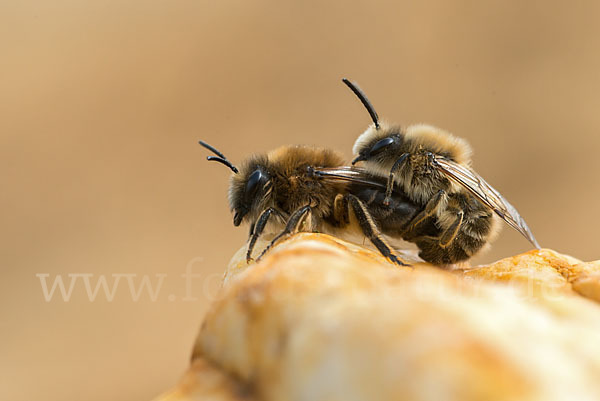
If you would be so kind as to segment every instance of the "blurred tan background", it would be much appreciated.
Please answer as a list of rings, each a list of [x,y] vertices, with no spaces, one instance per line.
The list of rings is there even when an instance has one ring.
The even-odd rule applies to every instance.
[[[597,181],[600,120],[600,2],[505,1],[345,2],[302,1],[72,1],[0,2],[0,115],[2,186],[0,193],[2,269],[0,292],[0,399],[18,400],[147,400],[174,384],[186,367],[193,339],[230,255],[244,243],[248,228],[234,228],[226,201],[229,172],[221,166],[205,162],[206,152],[196,142],[201,138],[219,147],[233,161],[286,144],[303,143],[339,149],[349,158],[354,140],[369,123],[368,115],[339,79],[345,75],[361,84],[383,118],[403,123],[428,122],[467,138],[475,150],[475,168],[520,209],[542,245],[587,260],[600,259],[595,240],[600,217],[594,208],[600,191]],[[123,277],[111,303],[101,292],[92,303],[77,280],[68,303],[57,293],[46,303],[38,274],[49,274],[48,281],[78,273],[92,275],[93,286],[101,275],[126,274],[149,275],[154,286],[166,274],[155,302],[145,292],[134,302]],[[475,261],[481,263],[529,250],[528,242],[506,226],[490,252]],[[188,266],[196,275],[189,286],[181,276]]]

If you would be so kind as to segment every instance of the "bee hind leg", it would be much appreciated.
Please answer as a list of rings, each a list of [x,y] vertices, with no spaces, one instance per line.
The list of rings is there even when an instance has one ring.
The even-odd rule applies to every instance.
[[[476,240],[465,235],[458,236],[464,223],[464,212],[459,210],[455,219],[448,228],[444,230],[440,236],[421,236],[413,240],[420,249],[419,256],[427,262],[437,265],[446,265],[456,263],[467,259],[483,245],[486,241]]]
[[[307,205],[295,211],[290,217],[283,231],[276,236],[262,252],[257,259],[257,261],[261,259],[279,240],[285,236],[298,232],[302,223],[306,220],[304,219],[310,217],[311,210],[311,206]]]
[[[459,211],[455,220],[442,234],[439,241],[441,247],[444,248],[448,247],[456,238],[457,235],[460,230],[463,221],[464,214],[463,210]]]
[[[380,252],[384,256],[397,265],[406,266],[410,266],[410,264],[397,257],[392,251],[391,247],[387,244],[383,238],[364,203],[360,199],[353,195],[345,195],[348,203],[352,209],[365,236],[367,236],[372,243]]]
[[[438,208],[441,203],[446,201],[447,193],[443,190],[441,190],[429,200],[425,207],[425,209],[415,216],[412,220],[403,234],[403,237],[417,228],[417,226],[423,222],[429,217],[433,216],[437,212]]]

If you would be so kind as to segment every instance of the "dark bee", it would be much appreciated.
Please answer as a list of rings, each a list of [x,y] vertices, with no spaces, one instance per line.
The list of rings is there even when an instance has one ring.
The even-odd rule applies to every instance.
[[[426,125],[414,125],[403,127],[381,123],[373,107],[365,95],[356,85],[345,79],[344,83],[357,95],[371,116],[373,123],[356,141],[353,151],[356,156],[351,165],[358,163],[370,174],[386,179],[385,192],[381,206],[393,208],[392,199],[399,191],[413,204],[417,205],[421,210],[406,226],[384,226],[385,220],[378,220],[384,234],[399,237],[416,244],[420,250],[419,256],[428,262],[439,265],[456,263],[470,258],[494,238],[498,230],[497,221],[498,217],[522,234],[538,249],[538,244],[529,228],[514,207],[470,167],[470,147],[465,141],[437,128]],[[338,170],[333,175],[349,174]]]
[[[342,176],[325,175],[317,171],[322,170],[344,168],[343,158],[335,151],[304,146],[286,146],[263,155],[255,155],[246,160],[238,170],[223,154],[213,147],[201,141],[200,144],[218,156],[208,156],[208,160],[220,162],[233,170],[229,191],[229,203],[234,216],[234,225],[238,226],[243,222],[250,222],[250,233],[248,242],[247,261],[251,261],[253,249],[268,223],[275,226],[277,234],[261,254],[258,260],[280,239],[299,231],[320,232],[352,231],[356,229],[370,240],[377,249],[389,260],[400,265],[408,264],[396,256],[381,234],[375,219],[371,214],[368,203],[381,202],[385,193],[385,182],[373,180],[365,172],[355,171]],[[413,220],[421,209],[399,193],[395,193],[389,198],[393,208],[391,212],[386,212],[390,222],[395,221],[397,225],[404,225]]]

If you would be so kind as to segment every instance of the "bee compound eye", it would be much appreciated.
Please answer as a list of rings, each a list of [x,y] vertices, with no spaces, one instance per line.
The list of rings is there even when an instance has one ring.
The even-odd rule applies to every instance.
[[[251,198],[256,192],[258,188],[258,184],[266,178],[266,175],[259,170],[255,170],[249,177],[246,186],[245,191],[245,195],[247,199]]]
[[[373,146],[370,150],[370,155],[375,155],[382,152],[384,150],[390,145],[394,142],[394,138],[390,137],[389,137],[382,139],[377,142]]]

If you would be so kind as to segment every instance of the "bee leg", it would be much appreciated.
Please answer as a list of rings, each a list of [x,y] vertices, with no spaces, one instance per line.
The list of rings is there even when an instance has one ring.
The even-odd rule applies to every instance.
[[[462,237],[458,237],[459,232],[464,220],[464,213],[462,210],[457,212],[456,218],[447,229],[443,231],[441,235],[436,237],[432,236],[421,236],[410,240],[416,244],[420,250],[419,255],[426,262],[441,266],[456,263],[467,259],[485,243],[484,241],[474,243]]]
[[[396,173],[408,157],[410,153],[404,153],[394,164],[391,169],[389,175],[386,187],[386,191],[385,196],[383,203],[385,206],[389,206],[393,190],[393,186]]]
[[[364,234],[380,252],[385,257],[392,261],[394,263],[403,266],[409,266],[411,265],[394,255],[391,248],[383,238],[364,203],[354,195],[350,194],[346,195],[348,202],[352,208],[353,211]]]
[[[464,213],[462,210],[458,212],[456,219],[442,234],[439,241],[440,247],[444,248],[448,247],[456,237],[459,231],[463,221]]]
[[[333,208],[333,213],[335,222],[340,226],[344,226],[349,224],[348,203],[347,197],[342,194],[338,194],[335,198]]]
[[[304,218],[309,216],[311,212],[311,206],[307,205],[295,211],[290,217],[283,231],[277,235],[263,251],[257,259],[257,261],[261,259],[267,251],[275,245],[278,240],[287,235],[298,232],[301,225],[305,219]]]
[[[446,197],[446,193],[444,190],[440,190],[439,192],[430,199],[426,205],[425,209],[413,218],[407,229],[404,231],[403,235],[407,233],[411,232],[416,229],[416,227],[428,218],[434,215],[439,205]]]
[[[248,263],[253,260],[251,256],[254,247],[257,240],[262,233],[267,223],[270,216],[274,213],[278,214],[277,210],[273,208],[268,208],[262,212],[257,221],[256,224],[252,224],[250,233],[249,242],[246,258],[247,262]]]

